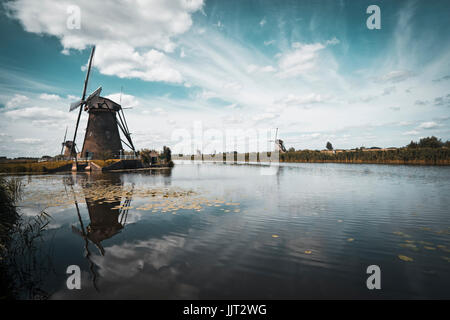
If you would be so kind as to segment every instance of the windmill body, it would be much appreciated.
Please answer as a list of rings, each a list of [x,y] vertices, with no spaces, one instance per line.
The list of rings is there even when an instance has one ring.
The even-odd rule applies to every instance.
[[[89,115],[84,141],[80,157],[85,158],[98,159],[108,157],[115,158],[119,157],[123,149],[119,132],[117,114],[120,110],[121,106],[109,99],[98,96],[93,97],[95,98],[90,99],[85,108]]]

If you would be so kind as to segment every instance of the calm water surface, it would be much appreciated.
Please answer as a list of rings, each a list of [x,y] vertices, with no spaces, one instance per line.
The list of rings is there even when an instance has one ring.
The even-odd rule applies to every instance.
[[[239,165],[179,163],[170,171],[103,174],[65,174],[22,177],[26,187],[21,212],[31,217],[44,207],[52,218],[44,234],[43,248],[33,270],[42,290],[55,299],[77,298],[90,299],[130,298],[145,299],[239,299],[364,298],[450,298],[450,167],[327,164],[283,164],[274,170],[256,165]],[[82,271],[82,290],[67,290],[65,269],[70,265],[79,265]],[[368,290],[366,286],[368,265],[378,265],[381,269],[381,290]],[[398,255],[409,257],[412,261],[403,261]]]

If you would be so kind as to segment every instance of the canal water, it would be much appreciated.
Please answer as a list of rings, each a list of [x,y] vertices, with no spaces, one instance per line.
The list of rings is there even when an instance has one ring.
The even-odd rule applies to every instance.
[[[172,170],[157,170],[146,172],[99,174],[64,174],[21,176],[24,188],[20,211],[32,223],[46,221],[29,255],[33,258],[18,257],[19,270],[26,270],[30,276],[28,288],[23,289],[23,298],[44,297],[56,299],[327,299],[450,298],[450,167],[343,164],[282,164],[270,167],[258,165],[179,162]],[[69,290],[66,282],[69,276],[66,271],[70,265],[79,266],[81,271],[81,289]],[[369,276],[366,269],[373,264],[379,267],[381,289],[368,290],[366,282]]]

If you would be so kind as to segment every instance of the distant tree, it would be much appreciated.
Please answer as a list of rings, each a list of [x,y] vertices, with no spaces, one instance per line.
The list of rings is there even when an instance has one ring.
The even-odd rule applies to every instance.
[[[295,148],[294,147],[290,147],[288,150],[288,152],[295,152]]]
[[[441,140],[434,136],[430,137],[428,137],[420,139],[418,146],[422,148],[441,148],[444,144]]]
[[[161,155],[161,159],[166,161],[168,164],[171,160],[171,151],[169,147],[164,146],[163,149],[163,151]]]
[[[329,151],[333,150],[333,148],[332,144],[328,141],[326,145],[326,147]]]
[[[418,147],[418,144],[416,142],[412,141],[407,145],[407,148],[411,148],[414,149]]]

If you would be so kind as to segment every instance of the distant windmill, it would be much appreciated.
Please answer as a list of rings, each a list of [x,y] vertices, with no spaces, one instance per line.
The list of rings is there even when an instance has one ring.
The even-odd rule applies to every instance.
[[[111,158],[117,158],[123,153],[122,142],[135,152],[135,150],[121,105],[109,99],[100,96],[102,88],[100,87],[86,98],[86,91],[95,51],[95,45],[92,49],[89,62],[81,100],[75,102],[70,105],[70,112],[79,107],[79,111],[74,134],[73,142],[75,142],[77,131],[79,124],[81,113],[83,109],[88,112],[89,116],[81,154],[82,158],[98,159],[103,157],[108,154]],[[123,141],[120,137],[119,127],[128,142]],[[73,152],[75,143],[71,147]]]
[[[280,151],[278,152],[283,153],[287,151],[284,145],[284,144],[283,140],[279,139],[277,139],[278,129],[277,127],[276,130],[275,140],[269,140],[269,142],[274,142],[274,150],[276,151]]]
[[[74,145],[74,148],[72,148],[73,144],[73,142],[69,140],[66,140],[68,126],[66,126],[66,129],[63,142],[62,143],[61,156],[62,156],[67,159],[71,158],[76,157],[76,145]]]

